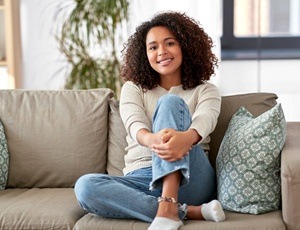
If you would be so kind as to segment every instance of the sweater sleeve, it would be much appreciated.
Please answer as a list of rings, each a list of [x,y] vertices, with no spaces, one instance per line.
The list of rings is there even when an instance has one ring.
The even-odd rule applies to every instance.
[[[196,108],[194,113],[192,117],[192,123],[190,127],[191,129],[195,129],[202,138],[200,142],[201,144],[208,137],[211,132],[215,129],[220,112],[221,102],[221,97],[219,91],[215,85],[207,83],[199,90],[197,101]]]
[[[144,128],[150,131],[151,129],[151,125],[148,118],[147,118],[145,109],[143,103],[143,93],[142,89],[133,83],[128,81],[123,86],[121,91],[120,104],[120,112],[121,118],[124,124],[127,133],[134,141],[138,141],[136,137],[139,130]]]

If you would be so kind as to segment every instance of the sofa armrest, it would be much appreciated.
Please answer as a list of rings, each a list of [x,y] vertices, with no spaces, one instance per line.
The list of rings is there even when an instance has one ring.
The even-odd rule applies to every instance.
[[[283,219],[288,229],[295,230],[300,228],[300,206],[299,202],[300,196],[300,122],[287,122],[287,133],[286,140],[281,156],[281,166],[282,200],[282,211]]]

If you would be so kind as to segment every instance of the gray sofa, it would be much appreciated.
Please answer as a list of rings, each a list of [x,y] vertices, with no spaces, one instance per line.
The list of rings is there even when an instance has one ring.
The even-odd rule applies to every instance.
[[[125,131],[119,116],[118,101],[114,99],[112,91],[108,89],[96,89],[84,91],[61,91],[5,90],[0,91],[0,118],[4,126],[9,152],[9,171],[6,189],[0,191],[0,229],[73,229],[78,230],[85,229],[132,229],[139,230],[146,229],[150,224],[135,220],[122,220],[101,218],[83,211],[77,203],[73,189],[74,184],[81,175],[88,173],[108,173],[114,175],[121,175],[124,164],[123,160],[125,145]],[[227,221],[219,223],[204,221],[185,221],[185,225],[180,229],[225,229],[230,230],[263,229],[276,230],[289,229],[293,230],[300,229],[300,205],[299,201],[300,193],[300,122],[288,122],[287,127],[287,138],[281,157],[282,206],[281,210],[259,215],[241,214],[226,211]],[[215,161],[219,146],[230,119],[234,112],[243,105],[256,116],[276,105],[277,95],[270,93],[256,93],[222,97],[222,106],[218,124],[211,136],[211,150],[209,154],[211,162],[215,167]]]

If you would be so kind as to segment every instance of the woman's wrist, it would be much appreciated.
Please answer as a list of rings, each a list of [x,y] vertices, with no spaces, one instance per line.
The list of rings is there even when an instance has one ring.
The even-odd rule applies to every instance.
[[[137,140],[140,145],[148,147],[151,147],[152,143],[152,135],[153,135],[149,130],[145,129],[142,129],[138,131],[137,136]]]
[[[187,137],[190,141],[191,142],[191,146],[195,145],[196,144],[200,141],[201,141],[202,138],[195,129],[187,129],[189,130],[185,131],[187,135]]]

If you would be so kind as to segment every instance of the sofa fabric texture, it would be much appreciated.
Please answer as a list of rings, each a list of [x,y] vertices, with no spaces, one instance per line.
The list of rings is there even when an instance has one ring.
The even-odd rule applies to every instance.
[[[78,206],[74,192],[72,188],[33,188],[29,189],[8,189],[1,191],[0,198],[0,230],[13,229],[24,230],[30,229],[34,230],[43,229],[72,229],[76,222],[86,214],[86,212]]]
[[[126,133],[120,117],[118,103],[110,89],[85,90],[36,91],[32,90],[0,90],[0,118],[3,122],[9,153],[9,160],[8,183],[5,189],[0,191],[0,229],[17,229],[21,230],[36,229],[115,229],[122,230],[133,229],[140,230],[147,229],[150,224],[137,220],[123,220],[102,218],[85,212],[79,205],[76,200],[73,189],[74,184],[80,176],[89,173],[108,173],[112,175],[122,175],[126,143],[125,139]],[[287,139],[282,152],[281,162],[282,198],[282,209],[259,215],[244,214],[226,211],[226,222],[217,223],[206,221],[184,221],[184,226],[180,229],[231,229],[240,229],[244,230],[257,229],[300,229],[300,208],[297,204],[300,187],[300,163],[299,152],[295,147],[300,147],[298,143],[299,137],[300,122],[287,124]],[[232,115],[242,106],[255,116],[262,114],[275,106],[277,95],[270,93],[255,93],[253,94],[237,95],[222,97],[222,104],[220,116],[216,129],[211,135],[209,158],[214,167],[218,150]]]
[[[281,156],[281,177],[282,211],[282,215],[288,230],[289,229],[300,229],[300,210],[299,205],[300,183],[300,135],[300,129],[299,122],[287,122],[287,132],[286,141]]]
[[[123,176],[123,169],[125,166],[124,158],[126,153],[125,149],[127,145],[126,138],[127,134],[119,113],[119,102],[114,98],[109,100],[110,109],[109,114],[109,122],[108,143],[109,149],[108,147],[107,164],[107,170],[108,174],[116,176]]]
[[[17,90],[15,91],[5,91],[1,92],[0,111],[0,118],[4,124],[9,150],[9,155],[10,163],[9,167],[8,188],[29,188],[34,187],[43,188],[73,187],[76,181],[80,175],[90,172],[106,172],[107,129],[108,117],[108,98],[112,97],[112,91],[108,90],[76,91],[27,91]]]

